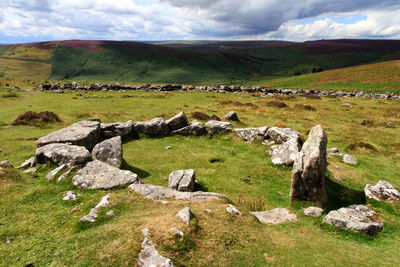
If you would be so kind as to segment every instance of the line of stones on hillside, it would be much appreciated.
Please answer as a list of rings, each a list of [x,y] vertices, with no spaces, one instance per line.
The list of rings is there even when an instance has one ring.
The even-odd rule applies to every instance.
[[[276,94],[285,95],[307,96],[310,95],[324,96],[339,97],[354,97],[380,99],[400,99],[400,96],[392,93],[377,94],[361,92],[329,91],[323,91],[315,89],[286,89],[272,88],[260,86],[233,86],[223,85],[193,86],[181,85],[177,84],[159,85],[146,84],[142,85],[129,85],[117,83],[109,84],[96,83],[94,84],[84,84],[82,85],[76,82],[62,84],[58,83],[47,83],[39,85],[39,89],[45,91],[52,91],[61,93],[68,90],[89,91],[135,90],[150,91],[190,91],[209,92],[232,93],[241,93],[239,92],[256,93],[272,96]]]
[[[168,187],[164,187],[147,184],[143,184],[140,178],[132,172],[120,169],[123,155],[121,138],[142,133],[152,136],[174,134],[195,135],[223,133],[233,131],[240,137],[249,142],[257,140],[265,142],[266,137],[270,139],[269,144],[281,144],[272,151],[272,161],[276,164],[294,164],[292,175],[292,184],[290,193],[291,201],[312,201],[324,206],[327,201],[325,185],[327,138],[324,130],[320,124],[312,128],[306,141],[301,145],[300,134],[296,131],[289,128],[267,127],[241,128],[234,129],[230,122],[209,121],[204,125],[197,121],[189,123],[184,113],[181,112],[165,122],[162,118],[157,118],[143,122],[135,122],[131,121],[104,124],[97,119],[91,119],[79,122],[40,138],[36,141],[37,149],[34,157],[23,163],[20,167],[33,166],[37,163],[51,162],[59,166],[45,176],[49,179],[53,179],[66,168],[68,173],[73,169],[79,169],[72,179],[73,184],[80,188],[87,189],[109,189],[117,186],[129,184],[130,189],[151,199],[166,203],[165,199],[181,199],[195,201],[214,199],[220,199],[225,195],[208,192],[193,192],[196,176],[195,171],[191,169],[175,171],[170,174]],[[362,205],[354,205],[331,212],[325,217],[324,222],[343,228],[374,234],[381,230],[383,225],[372,220],[375,212]],[[376,186],[367,185],[364,192],[368,198],[378,200],[400,200],[400,193],[385,181],[380,181]],[[296,220],[296,216],[290,213],[285,209],[275,209],[270,211],[264,211],[253,213],[261,222],[274,223]],[[238,217],[241,213],[233,205],[229,205],[226,210]],[[303,211],[311,216],[322,214],[315,206],[311,211]],[[95,219],[97,213],[94,212],[87,216]],[[70,200],[77,197],[65,197]]]

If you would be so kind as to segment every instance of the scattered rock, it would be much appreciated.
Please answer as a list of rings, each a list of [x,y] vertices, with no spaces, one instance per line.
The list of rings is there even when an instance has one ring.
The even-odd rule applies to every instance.
[[[77,170],[78,168],[78,166],[74,166],[72,167],[68,169],[70,170],[68,170],[57,179],[57,182],[61,182],[63,180],[72,172]]]
[[[182,128],[178,130],[171,132],[171,135],[175,135],[190,136],[190,135],[199,136],[203,135],[205,133],[205,129],[204,125],[200,122],[196,121],[193,121],[190,125]]]
[[[182,238],[184,235],[184,233],[176,227],[173,227],[169,229],[176,234],[181,236]]]
[[[240,121],[236,113],[237,112],[231,111],[229,112],[225,115],[222,117],[222,120],[230,121],[234,121],[238,122]]]
[[[148,184],[133,184],[128,187],[132,190],[140,194],[141,194],[150,199],[158,201],[164,199],[178,199],[194,201],[220,200],[224,195],[216,193],[208,192],[203,192],[199,191],[195,192],[181,192],[170,188]]]
[[[143,122],[137,122],[134,124],[134,128],[133,128],[136,132],[146,134],[152,136],[157,136],[168,135],[170,132],[169,128],[165,121],[161,118],[155,118],[151,120]]]
[[[301,145],[299,144],[298,139],[290,139],[283,144],[276,147],[272,150],[271,160],[274,165],[293,165],[294,162],[297,157],[297,155],[301,149]]]
[[[340,152],[338,148],[328,148],[327,151],[327,153],[339,153]]]
[[[25,161],[19,166],[17,168],[19,169],[28,167],[32,167],[36,165],[37,161],[36,162],[36,157],[34,157],[36,156],[32,157]]]
[[[194,186],[196,177],[195,171],[193,169],[189,169],[187,170],[180,170],[172,172],[169,176],[169,181],[168,186],[173,189],[180,191],[185,191],[189,192],[193,191]]]
[[[8,168],[12,168],[14,167],[8,160],[4,160],[0,162],[0,166],[3,167]]]
[[[289,213],[288,209],[282,208],[277,208],[272,210],[267,211],[249,212],[252,214],[257,217],[258,220],[263,223],[270,224],[277,224],[285,222],[292,222],[297,220],[297,216],[294,214]]]
[[[110,138],[118,136],[122,137],[127,136],[131,134],[133,129],[134,123],[132,120],[125,122],[105,123],[101,123],[100,126],[101,130],[101,134],[103,138]]]
[[[364,190],[365,194],[367,198],[379,201],[384,200],[400,200],[400,195],[399,191],[394,188],[391,184],[384,180],[380,180],[375,186],[368,184],[366,186]]]
[[[176,215],[178,217],[187,225],[189,225],[190,221],[192,217],[192,214],[189,207],[185,207],[185,208],[179,211]]]
[[[109,189],[117,186],[130,184],[135,183],[142,183],[139,177],[135,174],[129,171],[119,169],[97,160],[90,162],[75,175],[72,179],[73,184],[79,188],[88,189]]]
[[[222,122],[214,120],[210,120],[205,124],[205,128],[207,132],[211,135],[213,135],[217,133],[222,133],[229,132],[233,130],[233,127],[231,123],[227,122]]]
[[[227,212],[232,214],[236,216],[239,216],[241,213],[234,205],[230,204],[229,203],[226,209]]]
[[[204,210],[208,213],[212,213],[212,210],[210,209],[206,209]]]
[[[120,168],[122,164],[123,153],[122,144],[122,139],[119,135],[115,137],[111,138],[104,141],[100,143],[96,144],[92,151],[92,159],[101,161],[117,168]]]
[[[56,175],[60,173],[61,171],[67,167],[67,165],[66,164],[62,164],[62,165],[49,172],[46,176],[47,179],[50,180],[54,179]]]
[[[142,243],[142,249],[140,253],[139,253],[137,265],[139,267],[172,267],[174,266],[173,262],[169,259],[162,256],[159,253],[156,249],[151,240],[147,238],[148,233],[148,229],[146,228],[142,230],[142,231],[144,235],[144,239]]]
[[[344,163],[356,165],[358,161],[357,160],[357,159],[353,157],[348,154],[345,154],[343,157],[343,161]]]
[[[188,120],[184,112],[182,110],[181,112],[166,121],[166,123],[171,131],[177,130],[187,126],[189,125]]]
[[[365,233],[369,235],[374,235],[383,229],[383,225],[372,220],[372,219],[376,214],[374,211],[363,205],[352,205],[348,207],[341,208],[337,210],[330,211],[323,221],[325,223],[330,224],[343,229],[356,231]]]
[[[63,200],[76,200],[78,195],[73,191],[70,191],[66,192],[63,196]]]
[[[238,135],[238,136],[246,141],[250,142],[255,141],[260,141],[264,140],[268,127],[266,126],[264,127],[242,128],[237,128],[232,130]]]
[[[60,143],[53,143],[37,148],[35,156],[38,163],[43,164],[47,162],[51,162],[57,165],[61,165],[66,164],[67,166],[84,165],[86,162],[91,161],[91,155],[89,151],[85,147]]]
[[[32,173],[36,173],[37,169],[33,167],[34,168],[30,168],[22,172],[29,174]]]
[[[314,217],[318,217],[322,216],[323,212],[323,209],[322,209],[318,207],[307,207],[309,208],[305,208],[303,211],[306,216]]]
[[[292,172],[292,184],[290,193],[291,201],[297,201],[295,200],[316,202],[323,206],[326,204],[327,198],[325,187],[326,161],[326,155],[327,137],[322,125],[317,125],[311,129],[307,140],[304,144],[295,161]]]
[[[67,143],[73,145],[79,146],[83,146],[89,150],[90,150],[97,144],[100,139],[100,121],[96,119],[91,119],[78,122],[67,127],[49,134],[49,135],[40,138],[36,141],[36,145],[38,148],[53,143]]]
[[[172,149],[172,146],[166,146],[165,149],[168,150]]]
[[[110,216],[110,217],[115,215],[115,214],[114,210],[110,210],[106,212],[106,216]]]
[[[90,213],[84,216],[79,220],[82,221],[87,221],[92,223],[95,222],[98,216],[98,213],[102,207],[107,207],[109,204],[108,198],[112,195],[110,193],[106,195],[101,199],[101,200],[96,206],[96,207],[91,209]]]
[[[276,127],[272,127],[270,128],[269,128],[266,134],[266,136],[270,137],[276,144],[281,144],[291,139],[295,139],[299,141],[300,142],[300,133],[290,128],[282,128]]]
[[[341,105],[347,107],[352,108],[353,107],[352,104],[348,103],[344,103]]]

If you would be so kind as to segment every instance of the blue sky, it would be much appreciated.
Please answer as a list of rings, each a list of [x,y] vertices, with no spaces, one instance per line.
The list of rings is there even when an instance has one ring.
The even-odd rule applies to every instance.
[[[309,0],[305,1],[289,0],[123,0],[0,0],[0,43],[14,43],[74,39],[131,40],[275,40],[301,41],[323,39],[356,38],[369,38],[400,39],[400,0],[335,0]]]

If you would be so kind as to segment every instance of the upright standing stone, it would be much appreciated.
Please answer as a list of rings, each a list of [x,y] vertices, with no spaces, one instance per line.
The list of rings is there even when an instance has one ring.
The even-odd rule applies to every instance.
[[[323,206],[326,204],[327,198],[325,187],[326,159],[327,137],[322,125],[317,125],[311,129],[308,139],[304,144],[295,161],[292,173],[292,184],[290,193],[291,201],[297,201],[295,200],[316,202]]]

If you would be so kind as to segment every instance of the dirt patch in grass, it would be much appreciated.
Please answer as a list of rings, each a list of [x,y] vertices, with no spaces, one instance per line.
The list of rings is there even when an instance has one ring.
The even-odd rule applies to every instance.
[[[3,98],[18,98],[20,97],[17,93],[13,92],[9,92],[3,95],[0,96]]]
[[[206,121],[204,120],[210,120],[211,118],[210,116],[202,112],[196,111],[191,113],[191,117],[194,119],[202,120]]]
[[[61,120],[58,115],[52,112],[48,111],[38,113],[33,111],[28,111],[18,116],[18,118],[11,124],[15,126],[18,125],[27,125],[40,127],[44,124],[56,122],[61,122]]]
[[[267,101],[263,103],[267,106],[271,106],[274,107],[283,108],[287,107],[286,103],[281,101]]]
[[[313,111],[316,111],[316,107],[315,109],[313,106],[305,104],[297,104],[294,106],[298,109]]]
[[[239,101],[222,101],[218,104],[225,105],[233,105],[243,107],[257,108],[259,107],[255,104],[249,102],[245,103],[243,103]]]
[[[374,152],[377,152],[377,149],[372,145],[368,143],[360,141],[360,142],[353,143],[348,146],[347,148],[350,150],[355,150],[359,148]]]

